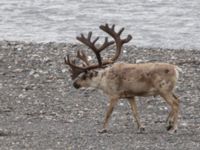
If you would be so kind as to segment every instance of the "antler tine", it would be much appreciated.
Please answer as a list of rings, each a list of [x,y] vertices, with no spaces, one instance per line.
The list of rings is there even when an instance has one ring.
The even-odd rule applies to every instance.
[[[75,64],[75,60],[70,60],[69,55],[67,55],[67,60],[66,57],[64,58],[65,64],[69,65],[71,69],[70,68],[70,72],[73,74],[71,74],[71,78],[74,79],[80,74],[83,72],[86,72],[87,70],[88,69],[83,67],[77,66]]]
[[[88,58],[84,52],[82,51],[77,51],[77,57],[83,61],[84,61],[87,66],[89,66],[90,65],[88,59]]]
[[[127,38],[126,38],[122,40],[124,44],[125,43],[128,43],[132,38],[132,36],[130,35],[128,35]]]
[[[102,25],[101,24],[100,29],[107,33],[115,39],[120,39],[120,41],[123,41],[123,43],[126,42],[130,42],[128,41],[132,39],[129,39],[133,37],[130,35],[127,36],[126,40],[122,40],[120,38],[121,33],[124,31],[124,28],[121,28],[118,32],[117,34],[115,31],[115,25],[112,25],[111,29],[108,25],[109,24],[104,24],[106,25]]]
[[[100,52],[111,45],[114,44],[114,41],[112,41],[108,42],[108,37],[105,37],[105,40],[103,44],[98,50]]]
[[[94,47],[93,46],[93,45],[91,41],[92,32],[89,32],[88,35],[87,39],[82,33],[80,37],[77,36],[76,39],[77,37],[77,41],[78,40],[92,49],[96,48]]]
[[[77,37],[77,41],[78,40],[89,47],[91,50],[92,48],[92,50],[96,55],[97,50],[98,51],[96,47],[95,46],[96,41],[100,38],[98,36],[92,43],[91,40],[92,32],[89,32],[88,35],[87,39],[82,33],[81,36],[82,37]]]
[[[99,39],[99,37],[95,37],[97,38],[91,43],[94,45],[95,45],[95,44]]]
[[[120,36],[124,30],[124,28],[121,28],[118,32],[118,34],[115,30],[115,25],[112,25],[112,27],[109,27],[108,24],[104,24],[106,25],[101,25],[100,28],[102,30],[110,35],[115,40],[116,46],[116,52],[113,58],[110,59],[113,61],[113,62],[117,60],[121,53],[121,49],[123,45],[124,44],[128,42],[133,38],[131,37],[133,36],[129,35],[124,39],[121,39]]]
[[[114,32],[115,26],[115,24],[112,25],[112,29]],[[108,24],[106,24],[106,28],[107,26],[109,28]]]
[[[91,39],[92,34],[91,30],[88,34],[88,41],[92,40]]]
[[[117,35],[120,36],[121,34],[124,30],[124,28],[121,28],[118,33]]]
[[[105,38],[105,40],[103,44],[98,48],[95,46],[95,43],[98,41],[99,37],[98,37],[92,42],[91,38],[92,36],[92,32],[89,32],[88,35],[87,39],[82,33],[80,37],[77,37],[77,41],[78,40],[89,47],[95,54],[98,61],[99,67],[103,66],[102,65],[102,59],[100,53],[101,51],[105,49],[109,46],[115,43],[113,42],[115,41],[110,41],[109,43],[108,38]]]

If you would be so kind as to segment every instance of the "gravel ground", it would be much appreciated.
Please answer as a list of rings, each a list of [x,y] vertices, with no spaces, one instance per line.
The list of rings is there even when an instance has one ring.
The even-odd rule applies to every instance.
[[[31,43],[8,41],[0,41],[0,138],[0,150],[12,150],[33,149],[37,150],[46,149],[65,149],[69,150],[90,149],[106,149],[110,150],[133,149],[143,150],[150,149],[186,150],[190,149],[195,150],[200,150],[200,83],[200,66],[200,50],[183,50],[161,49],[158,48],[150,49],[139,48],[134,46],[125,47],[121,60],[132,63],[137,62],[157,61],[168,62],[179,64],[183,71],[180,76],[176,92],[180,96],[181,102],[181,110],[179,118],[179,130],[175,135],[167,134],[165,120],[169,111],[167,104],[159,97],[138,98],[137,101],[141,118],[146,127],[146,131],[142,134],[138,133],[132,116],[130,107],[126,100],[121,100],[115,110],[110,121],[109,132],[105,134],[99,134],[97,131],[101,129],[108,103],[107,97],[97,90],[91,89],[86,89],[76,90],[71,86],[72,82],[69,77],[69,74],[66,66],[63,62],[63,58],[67,53],[74,54],[76,49],[87,49],[81,45],[60,43]]]

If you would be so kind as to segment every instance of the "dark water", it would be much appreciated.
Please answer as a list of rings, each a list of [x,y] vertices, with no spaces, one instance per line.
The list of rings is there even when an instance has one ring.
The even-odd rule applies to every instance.
[[[133,39],[130,43],[138,46],[149,47],[178,48],[191,48],[200,49],[200,0],[0,0],[0,40],[18,40],[42,42],[56,41],[59,42],[76,42],[75,37],[81,32],[86,33],[89,31],[94,31],[95,35],[104,36],[104,34],[98,28],[99,25],[107,22],[116,24],[120,27],[126,27],[125,35],[128,33],[133,35]]]

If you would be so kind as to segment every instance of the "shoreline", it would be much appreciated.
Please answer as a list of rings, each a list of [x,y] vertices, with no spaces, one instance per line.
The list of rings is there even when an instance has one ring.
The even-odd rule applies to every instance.
[[[10,40],[0,40],[0,45],[5,45],[7,42],[7,44],[16,45],[22,44],[27,45],[52,45],[50,44],[57,45],[82,45],[84,45],[79,42],[58,42],[54,41],[44,42],[28,41],[24,41]],[[132,44],[128,44],[130,43],[126,44],[125,43],[125,47],[136,47],[139,51],[139,49],[154,50],[152,49],[167,50],[171,50],[171,51],[175,50],[190,51],[200,51],[200,47],[199,49],[197,48],[173,48],[165,47],[167,48],[159,47],[151,47],[139,46]]]

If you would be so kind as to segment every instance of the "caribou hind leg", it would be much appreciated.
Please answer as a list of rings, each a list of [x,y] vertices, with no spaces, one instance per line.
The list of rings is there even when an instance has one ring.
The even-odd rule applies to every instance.
[[[173,133],[177,131],[178,118],[179,108],[179,101],[177,97],[171,92],[167,93],[164,93],[160,95],[164,98],[164,100],[170,105],[171,109],[171,113],[170,111],[167,121],[168,123],[167,130],[171,133]]]

